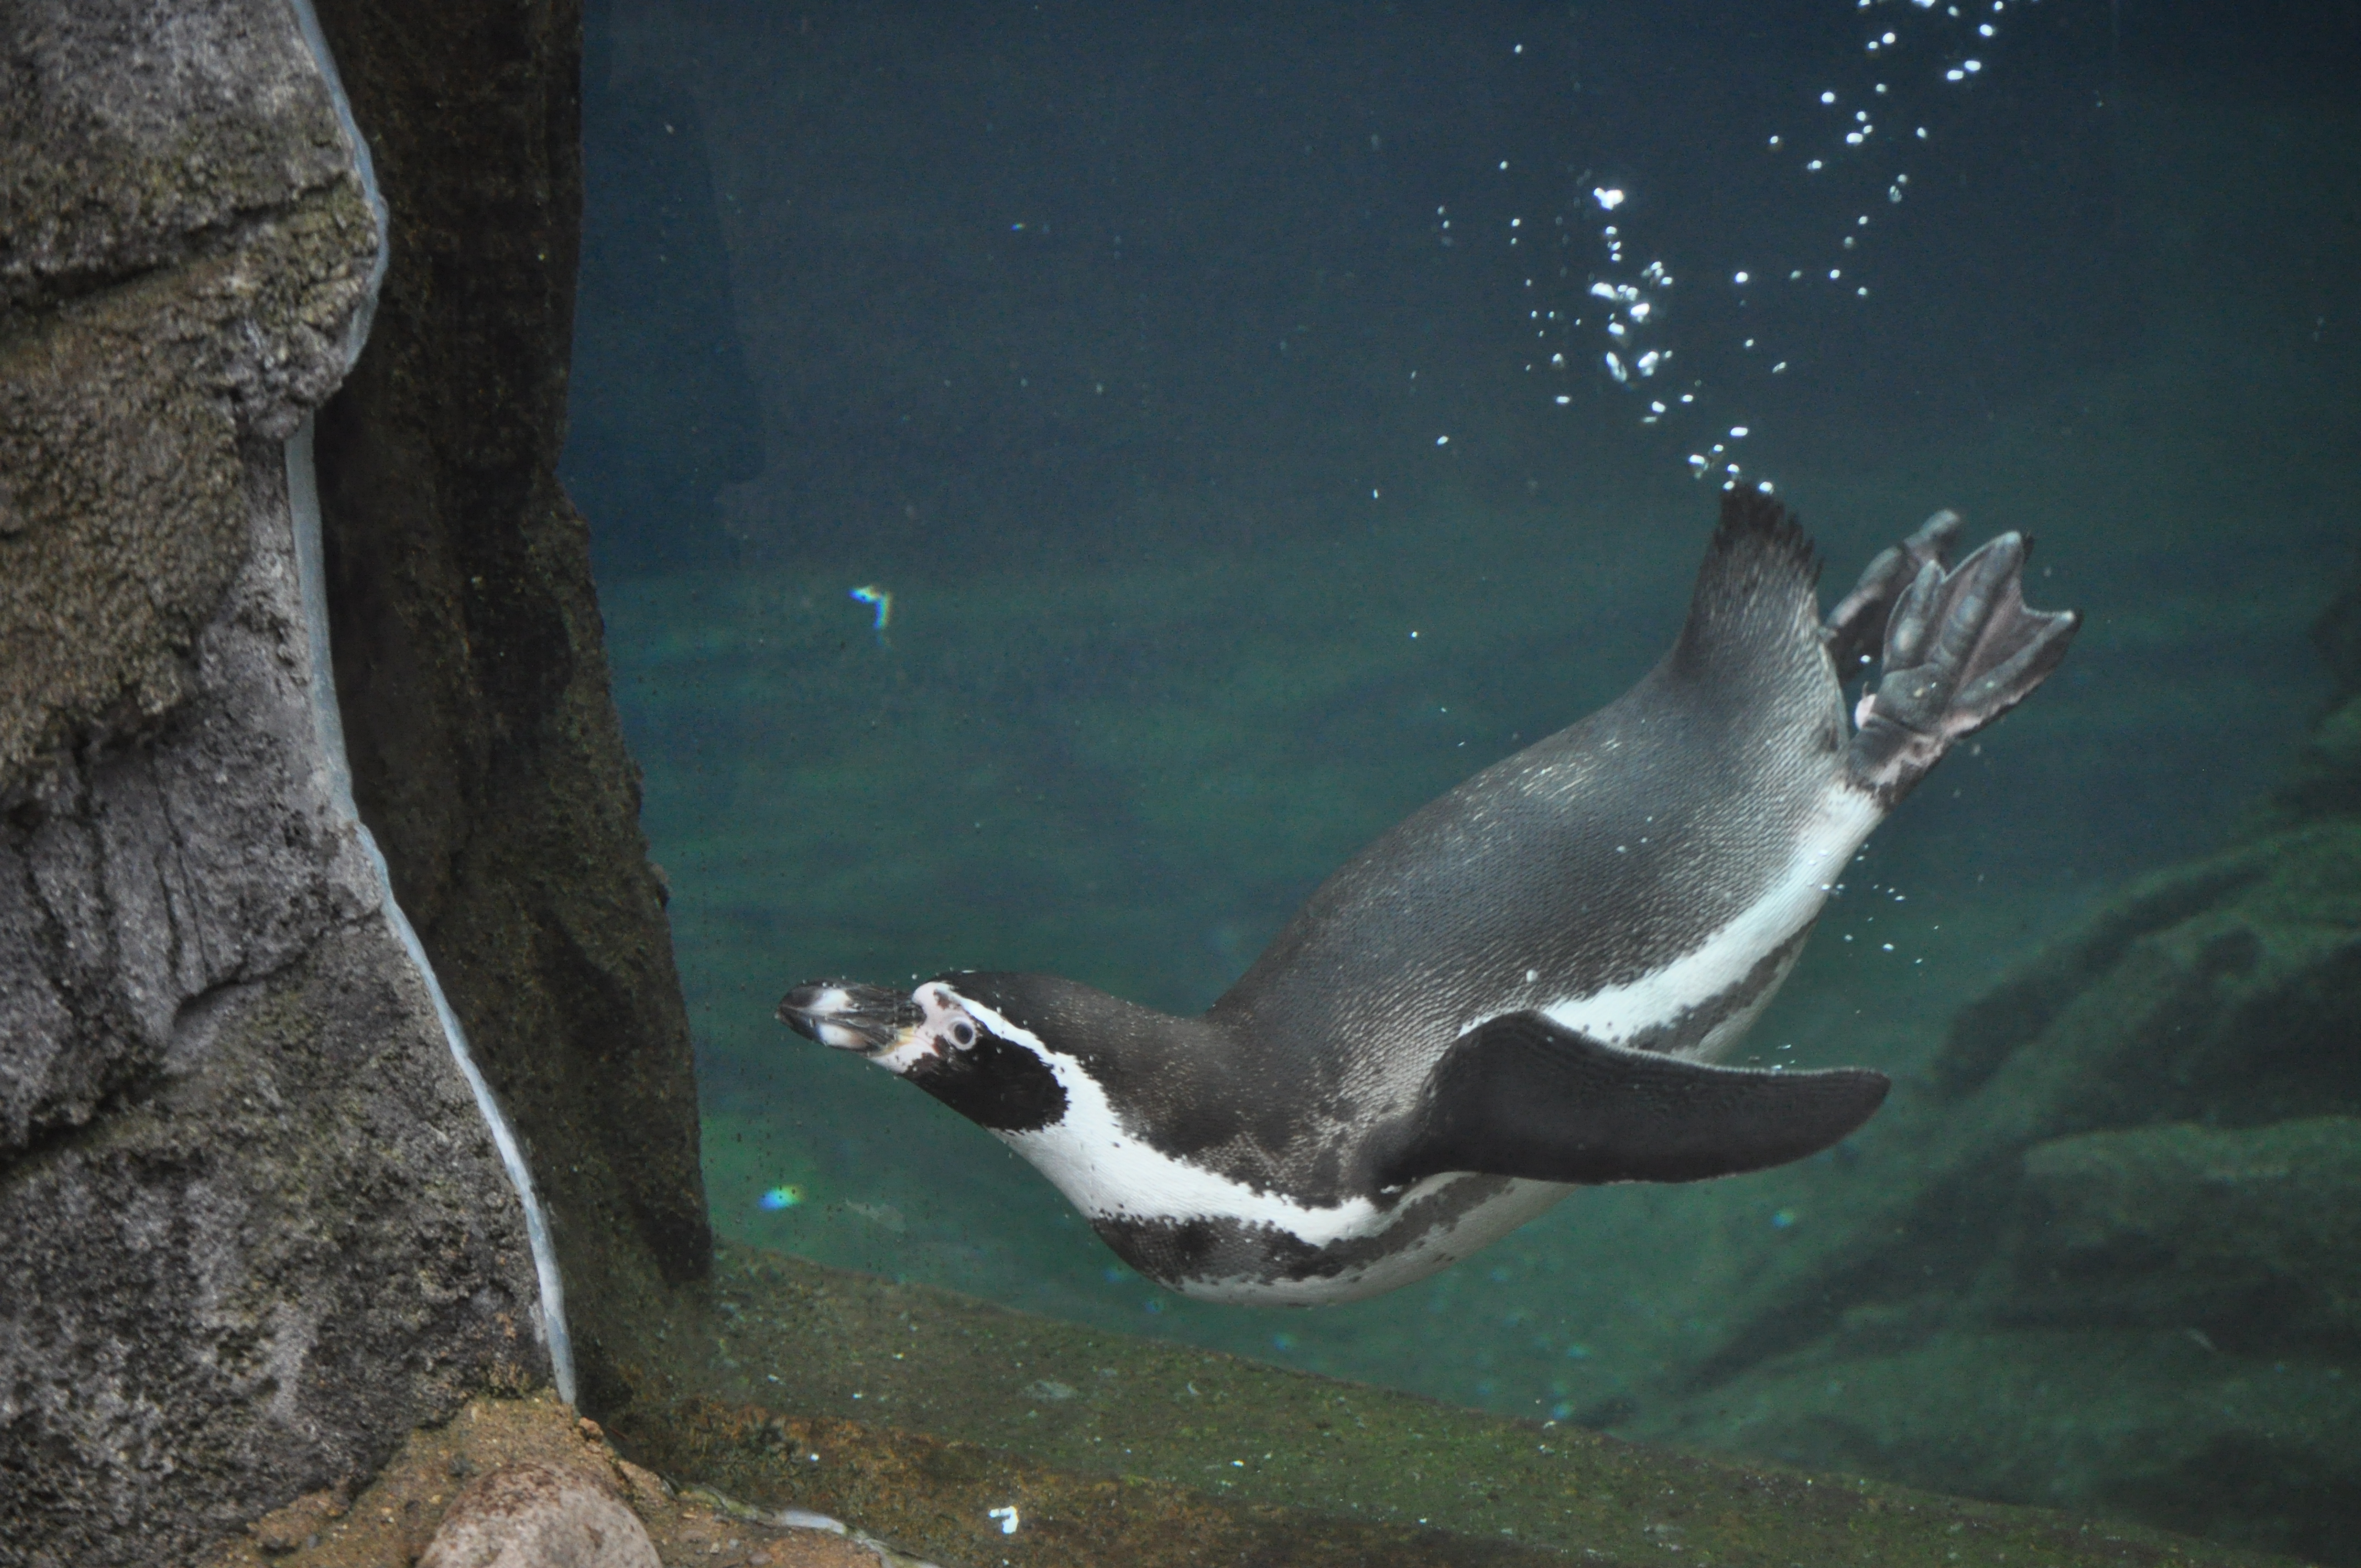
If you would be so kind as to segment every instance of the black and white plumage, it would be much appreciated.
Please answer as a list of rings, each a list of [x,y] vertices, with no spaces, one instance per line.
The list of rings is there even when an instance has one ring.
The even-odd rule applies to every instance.
[[[1233,1302],[1311,1303],[1356,1299],[1408,1283],[1473,1252],[1587,1183],[1699,1179],[1762,1168],[1827,1148],[1868,1119],[1888,1088],[1881,1074],[1854,1069],[1784,1073],[1719,1067],[1791,969],[1839,870],[1948,745],[1989,723],[2035,688],[2064,655],[2076,619],[2022,604],[2023,540],[2005,534],[1947,568],[1960,521],[1945,511],[1881,557],[1823,623],[1810,543],[1781,506],[1754,491],[1728,491],[1678,641],[1637,686],[1601,711],[1486,770],[1401,822],[1325,882],[1242,979],[1201,1018],[1171,1017],[1050,975],[952,972],[905,992],[835,980],[799,986],[781,1003],[780,1017],[820,1043],[862,1052],[1002,1137],[1045,1173],[1129,1264],[1181,1294]],[[1848,719],[1839,680],[1882,654],[1882,670]]]

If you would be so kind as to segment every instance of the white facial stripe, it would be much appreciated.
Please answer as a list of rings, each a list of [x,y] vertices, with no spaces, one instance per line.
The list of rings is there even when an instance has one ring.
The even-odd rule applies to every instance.
[[[893,1047],[869,1058],[873,1062],[897,1075],[906,1075],[920,1063],[939,1055],[939,1042],[923,1025],[917,1025],[904,1031]]]
[[[951,1046],[946,1035],[955,1014],[962,1013],[966,1004],[940,985],[928,984],[913,992],[912,999],[924,1012],[921,1021],[902,1030],[892,1046],[868,1059],[897,1075],[906,1075],[921,1063],[939,1057]]]
[[[998,1135],[1037,1168],[1088,1218],[1188,1221],[1200,1218],[1275,1227],[1315,1247],[1384,1233],[1422,1200],[1473,1177],[1447,1172],[1422,1179],[1386,1210],[1360,1198],[1329,1208],[1311,1207],[1261,1191],[1153,1149],[1125,1125],[1098,1084],[1076,1064],[990,1007],[944,987],[942,1000],[962,1008],[994,1035],[1028,1047],[1049,1064],[1069,1097],[1064,1117],[1048,1128]],[[1236,1304],[1307,1305],[1357,1299],[1398,1288],[1466,1257],[1548,1209],[1572,1190],[1561,1185],[1517,1179],[1493,1200],[1410,1239],[1402,1248],[1346,1275],[1293,1280],[1250,1277],[1168,1280],[1179,1293],[1195,1299]],[[938,1002],[921,992],[917,998],[932,1015]]]
[[[1796,935],[1815,916],[1847,862],[1884,815],[1871,796],[1846,784],[1832,786],[1783,873],[1759,900],[1708,937],[1695,949],[1652,975],[1587,996],[1562,1000],[1543,1009],[1553,1021],[1608,1044],[1620,1044],[1646,1029],[1672,1022],[1684,1012],[1739,984],[1763,958]],[[1720,1045],[1731,1043],[1737,1031],[1717,1030]]]
[[[940,988],[994,1034],[1032,1048],[1049,1065],[1067,1094],[1066,1113],[1058,1123],[1034,1131],[996,1134],[1042,1171],[1079,1211],[1091,1219],[1178,1220],[1210,1217],[1279,1227],[1316,1246],[1381,1231],[1393,1216],[1367,1199],[1354,1199],[1334,1207],[1309,1207],[1248,1186],[1154,1149],[1126,1126],[1097,1082],[1075,1063],[992,1009],[945,986]],[[1448,1178],[1431,1178],[1411,1195]]]

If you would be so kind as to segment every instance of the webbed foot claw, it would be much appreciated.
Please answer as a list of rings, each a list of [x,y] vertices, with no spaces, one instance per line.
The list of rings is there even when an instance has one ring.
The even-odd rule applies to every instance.
[[[1903,543],[1886,548],[1873,558],[1852,590],[1830,612],[1822,629],[1822,638],[1833,659],[1840,684],[1848,683],[1882,652],[1894,608],[1927,564],[1946,567],[1964,522],[1958,512],[1946,509],[1936,511]]]
[[[2080,620],[2074,611],[2033,611],[2022,600],[2021,576],[2030,545],[2013,532],[1991,540],[1955,568],[1944,569],[1939,550],[1922,561],[1894,603],[1882,637],[1882,674],[1860,702],[1847,766],[1853,783],[1889,806],[1909,790],[1953,743],[1991,723],[2033,691],[2061,662]],[[1957,519],[1940,512],[1913,538],[1912,544],[1946,519],[1956,534]],[[1882,555],[1853,597],[1868,590],[1886,558]]]

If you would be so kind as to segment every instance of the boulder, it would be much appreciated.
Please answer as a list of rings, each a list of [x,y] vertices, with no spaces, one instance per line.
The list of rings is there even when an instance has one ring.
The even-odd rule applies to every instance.
[[[1995,1318],[2192,1331],[2200,1345],[2259,1353],[2349,1350],[2361,1343],[2361,1118],[2297,1118],[2256,1127],[2216,1130],[2181,1122],[2077,1135],[2040,1144],[2026,1154],[2018,1212],[2007,1245],[2010,1265],[1991,1310]]]
[[[320,419],[318,462],[337,693],[359,809],[494,1090],[514,1120],[551,1214],[588,1410],[611,1412],[665,1360],[656,1339],[674,1287],[703,1277],[712,1250],[699,1163],[694,1058],[658,881],[639,824],[640,784],[612,700],[585,523],[555,477],[565,430],[581,186],[577,92],[579,5],[556,0],[490,10],[470,0],[412,0],[401,6],[325,0],[319,17],[370,145],[390,216],[391,255],[368,347]]]
[[[641,1520],[611,1493],[572,1470],[541,1463],[515,1461],[482,1475],[459,1492],[418,1562],[418,1568],[659,1568],[656,1550]]]
[[[563,4],[488,17],[459,5],[331,10],[392,195],[390,232],[305,10],[279,0],[24,0],[0,18],[0,1565],[183,1563],[269,1510],[362,1483],[412,1429],[446,1419],[472,1393],[533,1387],[555,1374],[526,1213],[442,1014],[446,993],[555,1198],[567,1283],[610,1399],[660,1342],[666,1290],[705,1266],[693,1078],[659,893],[636,831],[636,783],[609,699],[581,525],[549,476],[561,433],[576,197],[571,110],[577,16]],[[335,583],[318,570],[308,421],[315,421]],[[420,963],[363,824],[375,826],[433,960]],[[383,299],[355,392],[322,409],[348,374],[374,299]]]

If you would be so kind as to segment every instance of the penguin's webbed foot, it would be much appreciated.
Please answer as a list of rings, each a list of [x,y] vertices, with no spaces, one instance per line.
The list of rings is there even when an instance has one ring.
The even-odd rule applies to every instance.
[[[1936,511],[1905,540],[1881,552],[1868,565],[1855,587],[1830,612],[1822,629],[1822,639],[1830,654],[1840,684],[1849,684],[1882,653],[1894,609],[1928,563],[1948,568],[1950,554],[1964,525],[1959,513],[1947,509]]]
[[[1955,568],[1945,570],[1938,552],[1922,562],[1895,600],[1883,634],[1881,675],[1860,701],[1847,766],[1851,781],[1889,806],[1916,784],[1952,743],[1987,726],[2032,692],[2062,660],[2080,620],[2074,611],[2034,611],[2022,599],[2021,578],[2030,545],[2012,532],[1986,543]],[[1941,513],[1913,537],[1914,543],[1951,514]]]

